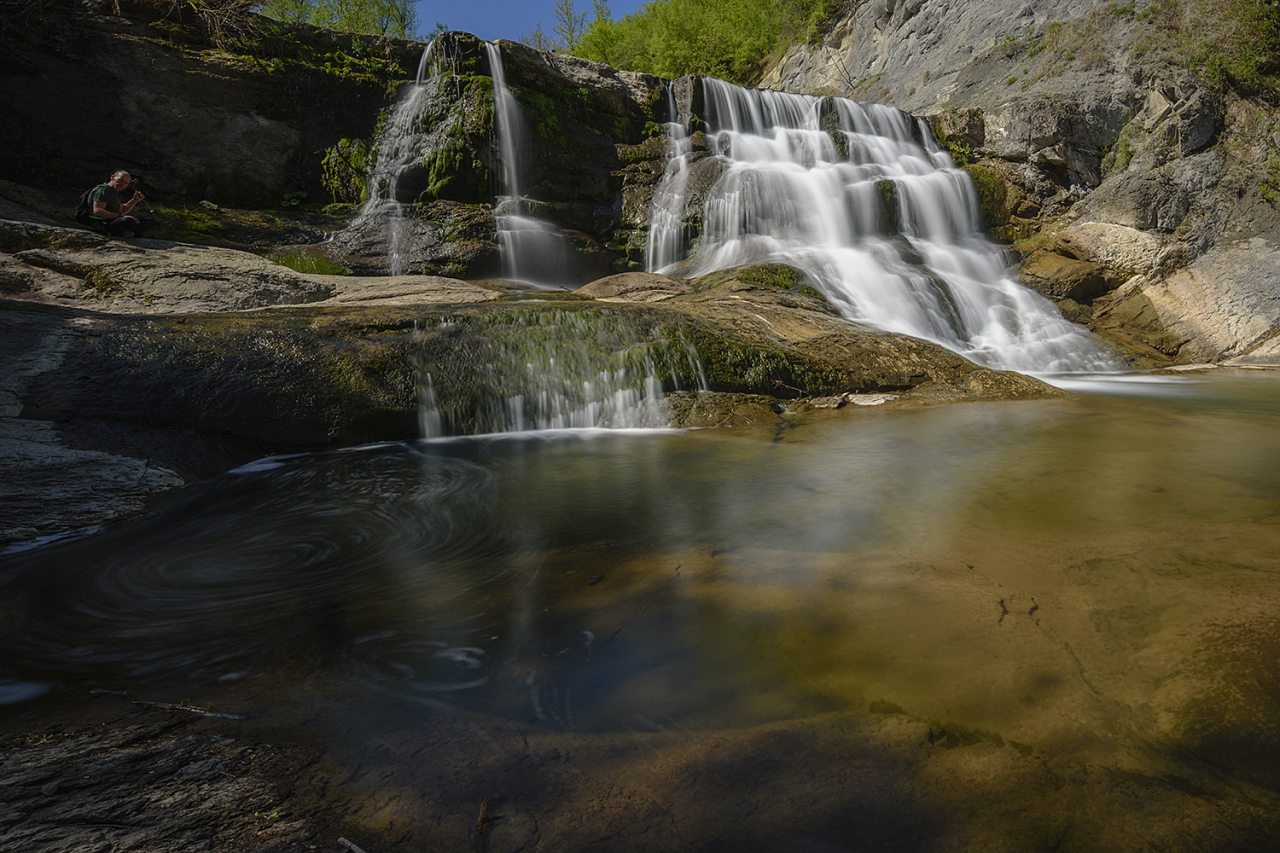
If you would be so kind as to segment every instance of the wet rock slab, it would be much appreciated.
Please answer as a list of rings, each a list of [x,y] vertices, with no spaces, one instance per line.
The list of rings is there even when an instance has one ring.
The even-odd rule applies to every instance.
[[[322,828],[330,819],[313,804],[301,808],[296,791],[307,789],[307,771],[316,759],[313,751],[237,739],[235,728],[204,725],[180,712],[126,713],[117,712],[92,723],[80,722],[7,731],[0,742],[0,845],[5,849],[76,853],[113,850],[162,851],[263,850],[317,849],[337,853],[349,853],[335,832]]]

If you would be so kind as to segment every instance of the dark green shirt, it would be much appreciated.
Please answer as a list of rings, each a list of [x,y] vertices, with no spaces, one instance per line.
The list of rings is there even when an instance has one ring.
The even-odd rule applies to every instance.
[[[120,216],[122,201],[120,194],[113,188],[108,185],[104,184],[93,188],[88,197],[91,218],[105,221],[114,219]],[[108,211],[115,211],[108,216],[94,216],[92,212],[94,204],[99,201],[104,202]]]

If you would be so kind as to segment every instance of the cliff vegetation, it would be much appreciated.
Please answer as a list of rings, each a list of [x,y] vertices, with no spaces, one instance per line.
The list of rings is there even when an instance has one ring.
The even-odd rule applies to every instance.
[[[688,74],[709,75],[746,85],[758,81],[769,59],[777,56],[793,43],[817,40],[831,8],[828,0],[745,0],[739,3],[721,3],[710,0],[653,0],[633,14],[614,21],[607,13],[607,6],[598,3],[596,16],[572,51],[577,56],[603,62],[618,68],[673,78]]]

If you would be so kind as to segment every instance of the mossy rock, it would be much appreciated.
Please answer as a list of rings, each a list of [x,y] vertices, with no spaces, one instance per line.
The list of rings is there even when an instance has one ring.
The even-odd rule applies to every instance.
[[[1007,183],[1003,176],[996,170],[980,164],[970,164],[963,167],[974,183],[979,205],[980,225],[992,238],[1005,242],[1011,240],[1007,231],[1012,213],[1009,202],[1010,194]]]
[[[807,275],[797,268],[778,263],[771,263],[731,268],[710,273],[693,280],[692,284],[697,290],[706,291],[736,283],[754,288],[797,294],[826,305],[828,301],[824,295],[810,284]]]

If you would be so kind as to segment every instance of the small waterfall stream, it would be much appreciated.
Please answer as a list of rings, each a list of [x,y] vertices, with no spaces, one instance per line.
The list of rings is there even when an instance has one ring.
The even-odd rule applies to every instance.
[[[391,112],[375,143],[373,165],[369,179],[369,197],[358,215],[360,219],[378,219],[384,222],[388,239],[388,275],[396,276],[405,274],[402,248],[405,224],[405,205],[400,196],[400,182],[403,175],[422,160],[421,137],[423,99],[427,97],[431,85],[439,79],[442,67],[446,63],[453,65],[452,57],[440,56],[436,46],[442,41],[438,38],[433,40],[423,52],[414,83]]]
[[[649,270],[690,277],[737,265],[776,261],[802,268],[848,319],[935,342],[989,367],[1035,373],[1115,371],[1119,365],[1082,329],[1066,321],[1049,301],[1009,278],[1002,252],[980,233],[978,201],[971,180],[936,143],[928,126],[896,109],[878,105],[864,107],[848,100],[745,89],[719,80],[703,78],[708,145],[722,171],[703,202],[701,235],[689,246],[683,221],[692,148],[686,126],[678,121],[668,124],[672,157],[653,201],[647,261]]]
[[[503,278],[540,286],[559,287],[569,263],[568,248],[552,225],[530,214],[529,200],[523,197],[521,151],[525,128],[519,105],[507,86],[500,46],[486,41],[485,48],[493,84],[496,139],[501,166],[502,184],[495,211]]]
[[[696,348],[678,329],[655,333],[621,316],[549,308],[527,311],[500,318],[457,316],[421,332],[440,335],[441,346],[465,345],[473,356],[474,369],[468,376],[435,376],[431,371],[431,341],[424,340],[425,355],[419,386],[421,434],[425,439],[460,434],[487,434],[559,429],[623,429],[664,428],[672,422],[666,398],[667,391],[708,390],[705,372]]]

